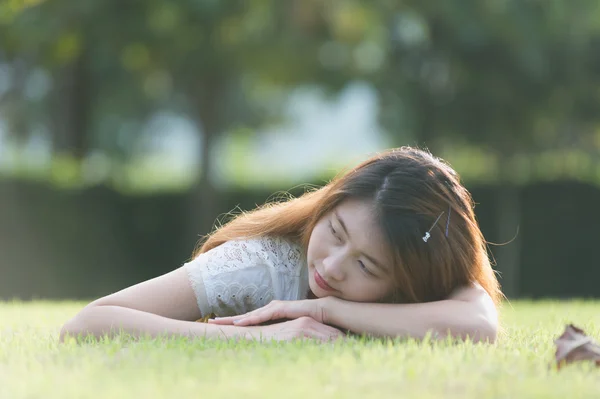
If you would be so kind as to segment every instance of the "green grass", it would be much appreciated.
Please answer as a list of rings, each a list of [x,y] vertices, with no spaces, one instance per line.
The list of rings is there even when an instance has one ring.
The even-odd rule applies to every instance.
[[[571,365],[559,371],[549,366],[554,354],[554,340],[563,330],[566,323],[574,322],[595,339],[600,339],[600,302],[586,301],[556,302],[517,302],[504,306],[502,313],[505,332],[496,345],[436,343],[418,343],[410,340],[397,342],[357,339],[335,344],[304,342],[261,344],[178,339],[164,340],[144,339],[137,341],[124,338],[79,344],[74,343],[58,344],[57,339],[61,324],[74,315],[84,304],[73,302],[13,302],[0,302],[0,398],[177,398],[234,398],[238,397],[315,398],[409,397],[414,398],[591,398],[600,396],[600,370],[584,363]]]

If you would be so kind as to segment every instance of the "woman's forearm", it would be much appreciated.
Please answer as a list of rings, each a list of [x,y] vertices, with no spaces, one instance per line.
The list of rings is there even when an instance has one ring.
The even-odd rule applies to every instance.
[[[84,309],[77,315],[63,326],[60,333],[60,339],[62,343],[67,335],[76,337],[80,335],[84,336],[91,335],[98,337],[106,335],[115,336],[121,331],[136,337],[148,335],[152,337],[163,336],[176,336],[218,338],[252,338],[250,329],[242,327],[213,325],[172,319],[133,309],[117,306],[93,306]]]
[[[414,304],[380,304],[351,302],[333,298],[326,303],[324,311],[325,323],[349,330],[356,333],[384,337],[395,337],[402,336],[422,339],[429,331],[434,337],[442,338],[448,335],[459,338],[464,338],[468,336],[475,341],[494,341],[496,337],[496,319],[475,303],[457,300],[446,300],[434,302]]]

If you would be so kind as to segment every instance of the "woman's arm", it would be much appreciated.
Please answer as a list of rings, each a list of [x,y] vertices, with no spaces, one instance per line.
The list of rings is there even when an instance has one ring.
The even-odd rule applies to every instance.
[[[122,331],[135,337],[148,336],[154,337],[161,336],[183,336],[193,338],[197,337],[218,338],[252,338],[251,332],[248,328],[232,326],[215,326],[189,321],[172,319],[155,314],[121,306],[101,305],[87,307],[62,327],[60,334],[60,342],[63,342],[68,335],[74,337],[91,335],[98,338],[104,336],[114,337]]]
[[[311,318],[303,317],[289,321],[265,326],[247,327],[225,326],[171,319],[138,310],[116,306],[101,306],[89,307],[64,325],[60,334],[59,342],[64,342],[69,335],[78,338],[91,335],[97,338],[104,336],[112,337],[122,332],[138,337],[148,336],[152,337],[181,336],[192,338],[202,337],[224,339],[239,339],[265,341],[273,340],[282,341],[308,338],[327,342],[343,337],[344,333],[337,329],[318,322]]]
[[[494,303],[484,289],[479,286],[458,289],[446,300],[415,304],[381,304],[352,302],[330,297],[313,300],[291,301],[274,301],[268,305],[245,315],[211,320],[212,324],[244,326],[259,324],[269,320],[289,319],[308,315],[318,321],[357,333],[383,337],[409,336],[420,339],[430,332],[437,338],[442,338],[448,335],[463,339],[468,336],[475,341],[495,341],[498,325],[497,313]]]
[[[393,337],[398,336],[408,336],[421,339],[429,332],[436,338],[443,338],[449,335],[464,339],[468,336],[474,341],[485,341],[494,342],[497,336],[498,320],[496,308],[488,294],[481,287],[473,287],[459,290],[446,300],[415,304],[379,304],[348,302],[335,298],[324,298],[322,315],[324,323],[347,329],[359,334],[364,333],[369,335]]]
[[[184,268],[180,268],[158,277],[145,281],[98,299],[87,305],[74,317],[65,323],[61,330],[60,340],[63,341],[67,334],[74,336],[90,334],[99,337],[105,334],[113,336],[121,330],[136,337],[145,335],[156,336],[161,334],[185,336],[198,336],[232,338],[242,334],[242,330],[236,327],[228,326],[222,329],[213,329],[194,322],[202,316],[197,304],[195,295]]]
[[[332,327],[325,325],[307,317],[268,326],[246,327],[212,325],[194,322],[202,316],[197,304],[194,292],[188,280],[186,272],[182,267],[169,273],[138,284],[94,301],[85,307],[74,317],[65,323],[60,332],[59,340],[63,343],[67,336],[79,337],[91,335],[95,337],[114,336],[122,331],[135,337],[148,336],[174,336],[218,338],[234,338],[258,340],[289,340],[299,338],[311,338],[327,341],[341,336],[342,332]]]

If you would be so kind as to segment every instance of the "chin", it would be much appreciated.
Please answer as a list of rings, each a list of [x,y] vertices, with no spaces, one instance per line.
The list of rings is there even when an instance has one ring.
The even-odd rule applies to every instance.
[[[319,287],[314,280],[311,274],[309,282],[309,287],[310,291],[314,294],[315,297],[319,298],[332,297],[337,297],[332,292],[326,291]]]
[[[309,281],[309,287],[310,291],[314,294],[315,297],[320,298],[324,297],[325,296],[323,291],[312,279],[312,275],[311,278]]]
[[[325,291],[318,286],[314,280],[314,273],[312,269],[309,274],[309,287],[310,291],[314,294],[314,296],[318,298],[322,298],[330,295],[331,294],[326,291]]]

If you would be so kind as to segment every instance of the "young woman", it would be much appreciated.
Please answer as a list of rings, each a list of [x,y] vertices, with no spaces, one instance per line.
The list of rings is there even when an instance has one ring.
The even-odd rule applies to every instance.
[[[319,189],[288,201],[268,204],[238,216],[212,233],[195,252],[191,261],[171,272],[92,302],[62,328],[61,340],[68,335],[111,335],[121,331],[137,336],[180,335],[194,337],[268,339],[285,340],[302,337],[330,340],[344,335],[340,329],[381,337],[407,336],[421,338],[429,333],[436,337],[450,336],[490,342],[495,340],[498,327],[497,305],[502,297],[498,282],[490,265],[485,242],[475,218],[471,196],[461,184],[455,171],[441,160],[422,150],[405,147],[378,154]],[[214,317],[206,323],[194,322]]]

